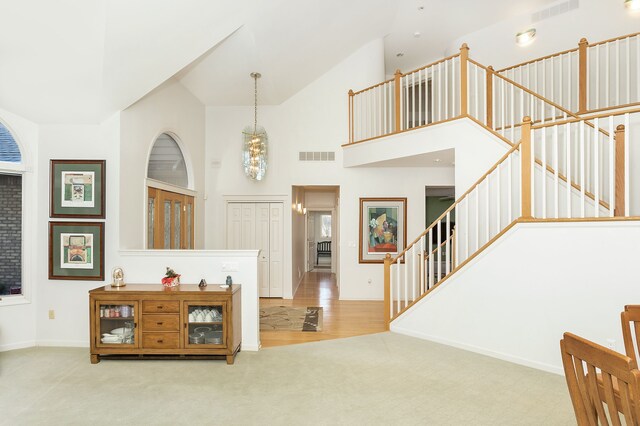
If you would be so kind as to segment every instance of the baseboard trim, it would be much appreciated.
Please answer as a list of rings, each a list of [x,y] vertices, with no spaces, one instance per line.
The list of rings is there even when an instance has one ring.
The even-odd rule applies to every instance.
[[[505,361],[559,375],[565,375],[562,367],[548,364],[495,351],[488,349],[451,340],[396,326],[392,322],[390,329],[389,331],[433,342],[484,355],[499,359]]]
[[[0,352],[3,352],[13,350],[29,348],[36,346],[36,342],[32,340],[21,342],[20,342],[2,345],[0,345]]]
[[[89,348],[89,341],[76,341],[70,340],[72,341],[64,340],[36,340],[36,346],[47,347],[70,347]]]

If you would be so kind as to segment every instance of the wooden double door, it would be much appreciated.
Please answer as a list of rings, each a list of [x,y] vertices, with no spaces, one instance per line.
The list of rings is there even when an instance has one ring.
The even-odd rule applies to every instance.
[[[229,202],[227,206],[227,249],[233,250],[254,249],[260,250],[258,261],[258,281],[260,297],[283,297],[283,253],[284,245],[283,220],[284,205],[280,202],[261,202],[241,203]]]
[[[147,227],[147,249],[194,249],[194,197],[148,186]]]

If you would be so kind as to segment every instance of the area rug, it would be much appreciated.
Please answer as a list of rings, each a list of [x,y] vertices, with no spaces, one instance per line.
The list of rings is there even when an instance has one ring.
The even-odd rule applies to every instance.
[[[303,331],[314,332],[322,330],[322,319],[323,307],[298,307],[273,306],[260,309],[260,331]]]

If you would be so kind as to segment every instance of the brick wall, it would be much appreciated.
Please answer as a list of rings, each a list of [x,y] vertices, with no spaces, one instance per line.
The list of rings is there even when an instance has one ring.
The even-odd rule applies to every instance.
[[[10,293],[10,291],[20,293],[22,279],[21,275],[22,253],[21,245],[22,235],[22,176],[0,175],[0,295]]]

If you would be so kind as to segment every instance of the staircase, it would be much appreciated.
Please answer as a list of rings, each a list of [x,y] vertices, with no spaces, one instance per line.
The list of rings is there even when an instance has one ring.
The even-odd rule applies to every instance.
[[[349,143],[361,143],[455,120],[470,119],[506,143],[508,151],[433,223],[394,258],[388,253],[384,262],[385,318],[388,324],[399,317],[441,284],[452,277],[518,223],[558,221],[568,222],[636,219],[640,212],[640,177],[636,171],[640,136],[634,128],[640,117],[640,33],[592,44],[583,39],[577,48],[496,71],[471,59],[466,45],[455,55],[405,74],[397,71],[392,79],[358,92],[349,91]]]

